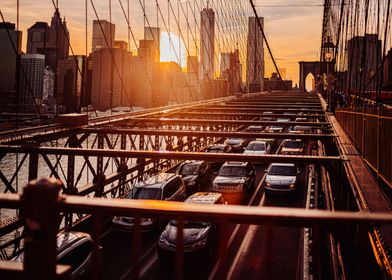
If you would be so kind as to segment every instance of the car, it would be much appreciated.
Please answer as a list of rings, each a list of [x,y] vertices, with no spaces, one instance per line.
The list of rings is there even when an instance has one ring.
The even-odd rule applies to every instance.
[[[307,118],[299,117],[298,116],[295,120],[295,122],[306,122],[309,120]]]
[[[273,121],[274,119],[274,118],[267,115],[271,115],[274,113],[270,111],[265,111],[267,112],[263,112],[263,117],[261,117],[261,120],[268,121]]]
[[[184,221],[183,235],[184,245],[183,249],[186,257],[201,257],[209,261],[218,243],[217,236],[218,238],[218,233],[216,225],[209,222],[191,221]],[[178,224],[176,220],[171,220],[165,228],[159,238],[157,246],[159,259],[163,261],[168,260],[169,257],[173,258],[176,252],[177,244],[177,226]],[[211,192],[197,192],[185,200],[185,203],[191,203],[208,205],[219,204],[224,204],[223,196],[219,193]]]
[[[267,126],[264,131],[267,133],[279,133],[283,132],[283,126],[275,125],[269,125],[271,126]]]
[[[127,199],[155,200],[170,201],[184,201],[186,196],[186,189],[185,184],[180,175],[173,173],[160,173],[153,176],[144,181],[137,183],[125,197]],[[134,227],[134,218],[132,217],[115,216],[112,221],[114,229],[121,231],[133,231]],[[161,222],[155,220],[150,218],[141,218],[140,221],[141,231],[147,231],[160,226]]]
[[[223,164],[216,177],[213,182],[212,191],[222,193],[225,200],[228,204],[240,204],[244,202],[246,198],[251,192],[254,188],[255,182],[255,168],[253,164],[248,162],[232,162],[228,161]]]
[[[263,126],[259,125],[252,125],[248,126],[245,130],[245,131],[252,132],[262,132],[264,128]]]
[[[229,145],[230,146],[231,146],[233,152],[243,152],[244,148],[247,146],[248,142],[248,140],[247,139],[239,138],[227,138],[224,143]]]
[[[295,126],[291,128],[290,127],[289,133],[301,134],[305,133],[306,134],[312,133],[312,128],[309,126],[303,126],[297,125]]]
[[[296,192],[297,188],[298,180],[298,176],[300,172],[298,168],[295,164],[291,163],[271,163],[266,171],[267,174],[265,180],[265,193],[292,193]]]
[[[271,149],[270,145],[267,142],[263,141],[251,141],[247,146],[244,151],[243,153],[247,155],[262,155],[269,154]]]
[[[71,266],[71,279],[81,279],[88,278],[88,272],[92,257],[93,241],[90,235],[86,233],[82,232],[74,231],[66,231],[68,232],[59,233],[57,236],[56,248],[57,252],[57,263],[61,265],[67,265]],[[12,261],[19,262],[23,262],[24,258],[24,252],[20,253],[10,260]]]
[[[300,155],[304,154],[304,144],[302,140],[300,139],[284,139],[282,143],[280,154],[285,155]]]
[[[222,144],[214,144],[207,147],[205,151],[208,153],[228,153],[232,152],[232,149],[230,145],[224,143]],[[219,168],[224,162],[225,161],[212,161],[208,163],[210,164],[210,166],[215,169]]]
[[[186,186],[186,190],[187,196],[200,191],[207,185],[209,184],[212,175],[211,168],[205,161],[185,161],[180,164],[176,172],[176,173],[180,175],[184,182]]]

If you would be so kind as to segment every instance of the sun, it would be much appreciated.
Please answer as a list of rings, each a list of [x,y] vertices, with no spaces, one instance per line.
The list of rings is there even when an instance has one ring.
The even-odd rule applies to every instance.
[[[173,32],[170,32],[170,37],[168,32],[161,32],[160,47],[160,62],[175,62],[181,65],[181,67],[186,67],[186,50],[185,45],[182,39],[178,35]]]

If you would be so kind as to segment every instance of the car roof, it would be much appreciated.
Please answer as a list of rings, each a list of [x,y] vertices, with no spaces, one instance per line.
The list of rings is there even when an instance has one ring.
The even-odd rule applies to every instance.
[[[208,149],[215,148],[223,148],[227,146],[226,144],[213,144],[207,148],[210,148]]]
[[[169,180],[173,178],[178,175],[174,173],[166,173],[162,172],[162,173],[157,174],[145,180],[138,183],[135,187],[139,188],[143,187],[143,188],[147,187],[152,188],[162,188],[163,184],[164,183]]]
[[[291,142],[297,141],[295,142],[301,141],[301,142],[304,140],[300,139],[284,139],[284,142],[290,142],[293,141]]]
[[[271,168],[273,166],[285,166],[292,167],[296,165],[292,163],[291,163],[272,163],[270,164]]]
[[[196,193],[195,193],[186,199],[185,202],[189,203],[206,204],[213,204],[217,202],[222,196],[222,194],[214,192],[198,192]]]
[[[83,239],[90,240],[91,240],[91,238],[89,234],[83,232],[69,231],[71,232],[66,232],[62,233],[57,236],[57,242],[56,244],[57,254],[59,254],[67,248],[71,246],[73,244]]]
[[[186,160],[186,161],[181,164],[184,165],[200,165],[204,163],[204,161],[200,160],[201,161],[191,160]]]
[[[262,143],[266,144],[267,142],[263,140],[254,140],[248,143],[251,144],[258,143]]]
[[[232,161],[228,161],[224,163],[223,166],[245,166],[249,164],[249,162],[244,162]]]

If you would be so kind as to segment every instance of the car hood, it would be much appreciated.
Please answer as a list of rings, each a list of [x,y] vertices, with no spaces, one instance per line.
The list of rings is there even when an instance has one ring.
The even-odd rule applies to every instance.
[[[243,153],[246,155],[262,155],[266,154],[266,153],[265,149],[264,151],[258,150],[260,151],[254,150],[245,150]]]
[[[214,181],[214,183],[219,184],[241,184],[245,183],[246,179],[246,177],[233,177],[217,176]]]
[[[267,175],[266,180],[267,183],[280,185],[281,184],[292,184],[296,182],[296,176],[284,176],[278,175],[280,176],[274,175]]]
[[[206,227],[192,227],[188,228],[188,227],[184,228],[183,231],[184,245],[191,244],[203,239],[205,239],[208,235],[210,231],[211,227],[211,225],[206,225]],[[172,244],[176,244],[177,236],[177,227],[172,225],[169,223],[166,227],[162,234],[162,237]]]
[[[185,183],[192,182],[190,181],[195,181],[197,179],[198,175],[184,175],[182,178]]]

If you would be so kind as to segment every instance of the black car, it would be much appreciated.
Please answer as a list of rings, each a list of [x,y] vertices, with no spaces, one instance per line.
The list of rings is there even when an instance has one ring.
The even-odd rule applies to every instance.
[[[212,175],[211,168],[205,161],[185,161],[178,166],[177,172],[182,178],[186,186],[186,192],[188,196],[196,192],[202,191],[209,183]]]
[[[91,236],[88,234],[83,232],[69,231],[57,235],[57,243],[56,247],[57,251],[57,263],[63,265],[67,265],[71,266],[71,279],[84,279],[88,278],[88,269],[91,262],[92,254],[93,242]],[[23,262],[24,258],[24,254],[23,252],[18,255],[14,257],[11,261]]]
[[[225,140],[225,144],[227,144],[231,146],[233,152],[240,152],[242,153],[245,148],[248,144],[250,142],[246,139],[240,138],[229,138]]]
[[[191,221],[185,221],[183,230],[184,250],[185,257],[204,257],[205,260],[210,260],[218,243],[217,236],[217,229],[216,225],[209,222]],[[178,224],[176,220],[171,220],[161,235],[158,242],[158,255],[161,260],[164,261],[175,256],[177,245],[176,247],[177,237],[177,226]],[[207,192],[198,192],[189,197],[184,203],[209,204],[224,204],[223,196],[219,193]]]
[[[232,152],[232,149],[230,145],[226,144],[213,144],[206,149],[206,152],[211,153],[228,153]],[[212,161],[208,163],[214,168],[220,168],[220,166],[225,162],[223,161]]]

